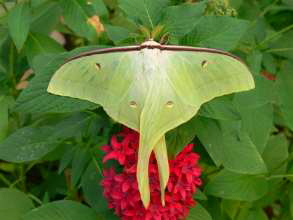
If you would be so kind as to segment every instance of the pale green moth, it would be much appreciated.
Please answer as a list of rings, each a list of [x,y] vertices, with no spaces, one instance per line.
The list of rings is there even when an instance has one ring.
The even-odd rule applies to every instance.
[[[101,105],[111,118],[139,132],[140,136],[137,171],[137,177],[141,198],[145,207],[149,207],[150,195],[148,171],[149,160],[152,150],[155,154],[159,169],[162,201],[164,205],[164,193],[169,177],[169,168],[165,138],[166,132],[191,119],[197,112],[202,104],[216,97],[231,93],[249,90],[254,88],[254,80],[246,65],[236,57],[226,52],[213,49],[162,45],[150,39],[140,45],[134,46],[101,49],[84,53],[72,58],[58,69],[49,83],[48,92],[59,95],[72,97],[87,100]]]

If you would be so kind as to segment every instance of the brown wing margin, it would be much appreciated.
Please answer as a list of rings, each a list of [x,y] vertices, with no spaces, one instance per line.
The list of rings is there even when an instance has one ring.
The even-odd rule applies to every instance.
[[[189,51],[200,52],[215,53],[224,55],[229,56],[243,63],[244,63],[240,58],[228,52],[216,49],[186,46],[172,45],[137,45],[135,46],[115,47],[111,48],[107,48],[99,49],[81,53],[79,55],[71,57],[72,58],[67,59],[65,63],[79,58],[93,55],[98,54],[102,54],[116,52],[117,52],[138,51],[146,48],[151,49],[156,49],[174,51]]]

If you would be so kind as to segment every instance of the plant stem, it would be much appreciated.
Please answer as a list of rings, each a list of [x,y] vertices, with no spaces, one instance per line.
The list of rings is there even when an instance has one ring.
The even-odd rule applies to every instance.
[[[101,175],[102,177],[103,175],[103,173],[99,165],[94,156],[95,155],[92,155],[92,159],[97,169]]]
[[[238,206],[237,211],[233,219],[238,219],[239,215],[240,217],[241,212],[243,209],[243,202],[240,202],[239,204],[239,208]]]
[[[21,186],[23,191],[26,192],[26,174],[24,169],[24,165],[22,163],[20,166],[20,176],[21,182],[20,180]]]
[[[24,172],[25,174],[31,170],[35,165],[39,163],[39,161],[35,161],[29,164],[29,165]]]
[[[14,182],[11,184],[10,183],[10,188],[14,188],[15,184],[16,185],[24,179],[24,177],[21,177],[19,178]]]
[[[16,80],[14,70],[14,66],[15,50],[13,42],[11,42],[9,50],[9,68],[8,73],[12,86],[12,94],[15,95],[16,95]]]
[[[22,191],[26,192],[26,178],[24,169],[24,165],[22,164],[20,164],[18,168],[18,170],[19,176],[17,180],[10,184],[10,188],[14,188],[15,185],[20,184],[20,187]]]
[[[256,46],[259,48],[263,47],[266,43],[267,43],[274,40],[274,39],[278,37],[282,34],[292,29],[293,29],[293,24],[290,25],[275,33],[271,35],[266,38]]]
[[[266,178],[268,179],[280,178],[293,177],[293,174],[286,174],[282,175],[273,175]]]
[[[276,49],[271,49],[264,51],[268,53],[275,52],[284,52],[293,50],[293,48],[274,48]]]
[[[0,174],[0,180],[2,180],[2,182],[6,184],[8,186],[12,185],[11,184],[11,183],[4,175]]]
[[[40,205],[44,204],[43,203],[41,200],[32,194],[28,194],[29,197]]]
[[[266,13],[270,11],[272,7],[273,8],[279,1],[280,0],[276,0],[270,4],[262,10],[262,11],[257,17],[251,24],[250,26],[253,27],[256,23],[258,19],[266,15]]]
[[[66,199],[78,200],[78,195],[76,189],[73,187],[72,182],[72,172],[69,168],[65,169],[64,174],[66,182],[67,188],[67,192]]]
[[[5,4],[6,3],[0,3],[5,12],[8,12],[9,11]]]

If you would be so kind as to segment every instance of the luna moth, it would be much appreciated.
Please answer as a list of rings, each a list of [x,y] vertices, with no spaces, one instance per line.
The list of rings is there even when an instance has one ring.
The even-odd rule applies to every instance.
[[[140,136],[138,155],[137,174],[138,187],[144,207],[148,207],[150,200],[150,193],[148,172],[149,158],[153,151],[158,163],[162,203],[164,204],[164,193],[169,177],[169,168],[165,135],[170,130],[191,119],[198,111],[202,104],[216,97],[231,93],[249,90],[254,88],[254,80],[247,66],[238,58],[230,53],[214,49],[180,46],[162,45],[152,40],[148,40],[140,45],[100,49],[82,53],[70,59],[58,69],[51,79],[48,88],[48,92],[58,95],[72,97],[87,100],[101,105],[111,118],[139,132]]]

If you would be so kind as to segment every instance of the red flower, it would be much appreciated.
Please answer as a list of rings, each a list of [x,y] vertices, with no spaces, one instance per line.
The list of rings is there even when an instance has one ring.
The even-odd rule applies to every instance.
[[[136,160],[135,156],[137,145],[138,147],[138,142],[139,138],[138,133],[134,132],[127,128],[121,132],[111,138],[111,142],[110,145],[103,146],[102,149],[107,153],[105,157],[103,158],[103,162],[105,162],[108,160],[113,159],[117,160],[120,164],[121,165],[125,165],[125,164],[130,162]]]
[[[274,81],[276,80],[276,75],[269,72],[265,70],[262,70],[261,73],[261,75],[265,77],[266,79]]]
[[[151,156],[149,168],[149,172],[151,195],[151,202],[147,210],[145,209],[140,199],[136,177],[136,173],[137,153],[139,141],[139,134],[127,128],[112,137],[110,145],[101,147],[106,153],[103,161],[105,162],[110,159],[117,160],[123,167],[122,173],[117,173],[113,168],[103,171],[104,177],[101,183],[104,189],[104,195],[109,204],[109,208],[113,208],[118,216],[123,220],[173,220],[184,219],[188,214],[191,207],[195,205],[195,201],[193,199],[193,195],[196,191],[197,187],[201,184],[200,175],[201,171],[197,164],[200,156],[192,151],[193,145],[189,144],[180,152],[174,160],[169,160],[170,168],[170,176],[165,194],[165,206],[163,207],[161,203],[159,178],[157,164],[154,155]]]

